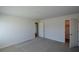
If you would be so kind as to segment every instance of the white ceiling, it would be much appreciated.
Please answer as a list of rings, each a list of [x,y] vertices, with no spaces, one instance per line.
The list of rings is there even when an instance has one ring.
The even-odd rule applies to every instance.
[[[10,15],[17,16],[25,17],[31,19],[44,19],[48,18],[61,16],[66,15],[77,13],[79,13],[79,7],[77,6],[10,6],[6,7],[8,6],[2,6],[4,7],[0,6],[0,11],[1,13]]]

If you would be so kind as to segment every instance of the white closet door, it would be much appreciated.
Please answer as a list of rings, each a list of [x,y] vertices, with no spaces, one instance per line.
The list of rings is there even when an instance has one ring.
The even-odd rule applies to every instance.
[[[70,19],[70,48],[73,47],[78,46],[78,20],[76,19]]]

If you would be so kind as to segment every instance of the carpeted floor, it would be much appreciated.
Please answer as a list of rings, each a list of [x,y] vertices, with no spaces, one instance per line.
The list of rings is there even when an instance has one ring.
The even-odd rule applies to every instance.
[[[79,48],[78,47],[72,48],[71,49],[64,45],[64,43],[59,42],[47,39],[39,38],[35,39],[33,39],[19,44],[11,46],[6,48],[0,49],[0,52],[78,52],[79,50]]]

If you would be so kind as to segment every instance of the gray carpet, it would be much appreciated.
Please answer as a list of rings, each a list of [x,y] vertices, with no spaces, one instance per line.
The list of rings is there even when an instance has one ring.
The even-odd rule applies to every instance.
[[[78,47],[72,48],[71,49],[64,45],[64,43],[59,42],[52,40],[40,38],[36,38],[38,39],[33,39],[19,44],[8,47],[4,48],[5,49],[0,49],[0,52],[78,52],[79,50],[79,48]]]

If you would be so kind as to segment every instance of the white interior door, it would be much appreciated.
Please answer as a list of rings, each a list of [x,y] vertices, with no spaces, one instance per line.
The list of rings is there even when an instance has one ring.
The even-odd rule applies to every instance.
[[[70,48],[73,47],[78,46],[78,41],[77,43],[78,39],[78,20],[76,19],[70,19],[70,42],[69,46]]]
[[[39,35],[40,37],[44,37],[44,26],[43,22],[40,22],[39,25]]]

